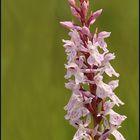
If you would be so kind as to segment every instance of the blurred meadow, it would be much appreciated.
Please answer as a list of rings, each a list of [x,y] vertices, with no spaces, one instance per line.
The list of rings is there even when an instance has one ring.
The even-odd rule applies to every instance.
[[[64,77],[65,72],[64,65],[66,62],[66,57],[61,39],[68,39],[68,31],[59,25],[59,21],[70,20],[74,19],[71,15],[67,0],[2,0],[2,60],[2,73],[1,71],[2,79],[2,92],[1,96],[2,122],[2,140],[71,140],[74,134],[75,130],[64,118],[65,112],[62,107],[68,102],[71,92],[64,87],[65,80]],[[90,0],[90,6],[93,11],[102,8],[103,12],[91,29],[94,30],[97,26],[101,32],[103,30],[112,32],[111,37],[106,40],[108,44],[109,49],[116,54],[116,59],[112,61],[112,64],[116,70],[116,71],[120,73],[120,85],[115,92],[124,103],[125,101],[125,105],[115,109],[120,113],[124,114],[129,118],[122,124],[122,128],[119,129],[124,135],[127,140],[137,140],[138,138],[138,89],[138,81],[139,83],[138,74],[138,24],[138,0]]]

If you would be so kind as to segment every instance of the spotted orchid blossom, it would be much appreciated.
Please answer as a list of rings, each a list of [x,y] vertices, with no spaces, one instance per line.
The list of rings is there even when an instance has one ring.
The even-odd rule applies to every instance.
[[[67,89],[71,90],[72,94],[70,99],[68,103],[63,109],[68,113],[65,115],[65,119],[68,120],[71,125],[77,129],[77,130],[72,140],[109,140],[111,134],[117,140],[126,140],[123,136],[118,130],[121,126],[122,122],[126,119],[126,115],[121,115],[112,110],[114,106],[119,106],[124,104],[116,95],[114,91],[119,85],[119,80],[112,80],[107,83],[104,82],[104,75],[111,77],[119,77],[119,73],[115,71],[110,62],[110,61],[115,59],[115,54],[109,52],[107,45],[106,40],[111,34],[111,32],[102,31],[98,33],[98,28],[95,28],[93,34],[90,29],[91,25],[93,25],[102,12],[102,9],[90,13],[88,17],[89,0],[79,0],[79,5],[77,0],[68,0],[69,5],[73,16],[80,21],[81,25],[78,25],[73,22],[69,21],[59,22],[62,26],[70,30],[68,34],[70,38],[69,40],[63,40],[65,50],[67,57],[67,63],[64,65],[67,71],[65,77],[69,81],[64,85]]]

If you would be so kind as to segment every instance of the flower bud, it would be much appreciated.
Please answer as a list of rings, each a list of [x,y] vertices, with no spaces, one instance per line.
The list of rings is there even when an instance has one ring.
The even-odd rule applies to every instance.
[[[60,24],[64,27],[68,29],[74,29],[75,27],[75,26],[72,22],[68,21],[64,21],[66,22],[60,22]]]
[[[84,17],[86,17],[88,10],[88,6],[89,6],[87,2],[85,0],[82,4],[81,9],[83,13]]]
[[[75,6],[76,4],[75,0],[68,0],[68,1],[71,6]]]
[[[77,18],[80,19],[80,15],[79,14],[76,10],[75,8],[71,7],[70,6],[72,14]]]
[[[89,26],[93,24],[96,20],[96,18],[100,16],[102,12],[102,9],[98,10],[96,12],[92,13],[90,17],[87,22]]]

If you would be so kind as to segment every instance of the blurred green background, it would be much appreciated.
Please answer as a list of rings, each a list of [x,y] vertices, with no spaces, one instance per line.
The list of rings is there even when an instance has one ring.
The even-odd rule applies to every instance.
[[[64,73],[65,75],[64,63],[66,63],[66,56],[63,49],[61,39],[68,39],[67,35],[68,31],[64,29],[59,25],[59,21],[68,20],[72,19],[67,0],[2,0],[2,96],[2,140],[71,140],[75,131],[75,130],[64,118],[65,111],[63,110],[63,106],[67,103],[71,94],[64,86]],[[95,0],[91,0],[91,9],[94,11],[98,9],[103,8],[102,16],[98,19],[93,27],[99,27],[99,31],[104,30],[112,32],[111,37],[107,40],[109,49],[116,54],[116,58],[112,63],[116,70],[116,71],[120,73],[120,85],[116,91],[116,93],[126,104],[117,109],[119,113],[127,115],[127,119],[123,124],[120,130],[124,135],[127,140],[138,140],[138,134],[138,74],[138,0]]]

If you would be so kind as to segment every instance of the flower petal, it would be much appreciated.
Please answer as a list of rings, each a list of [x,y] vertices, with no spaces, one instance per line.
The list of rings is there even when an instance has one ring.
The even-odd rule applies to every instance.
[[[117,140],[125,140],[125,139],[121,133],[119,131],[115,130],[112,132],[112,134],[116,139]]]
[[[103,32],[98,33],[98,38],[104,39],[105,38],[109,37],[111,33],[112,32],[101,31]]]

